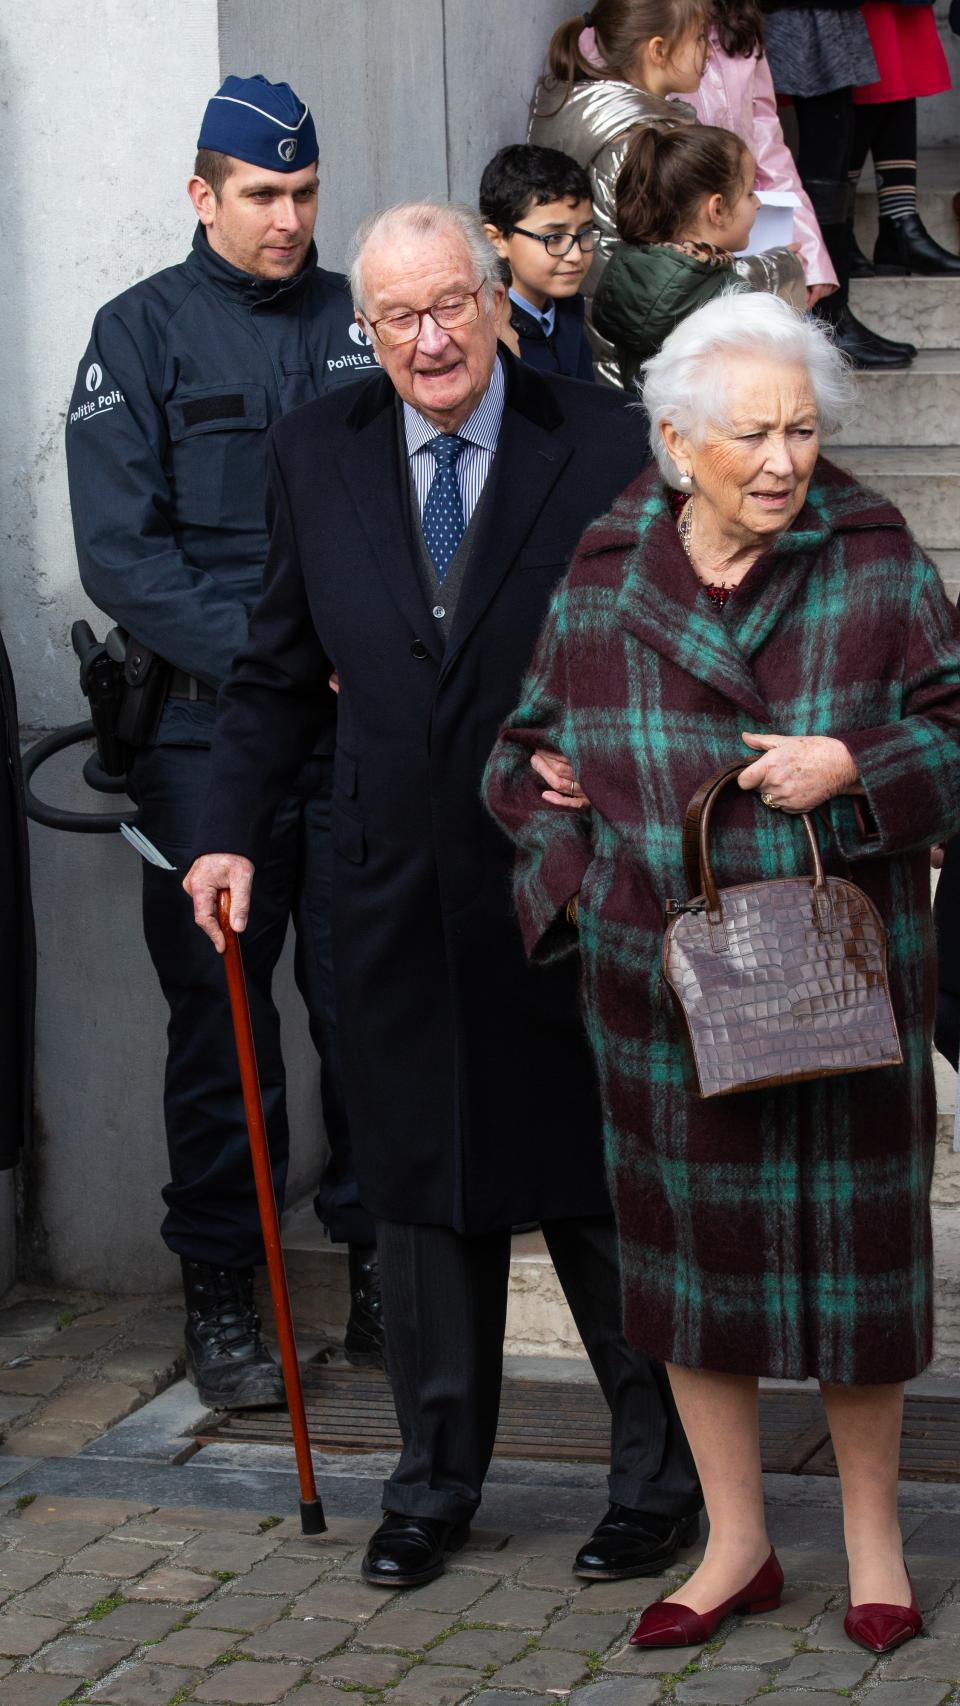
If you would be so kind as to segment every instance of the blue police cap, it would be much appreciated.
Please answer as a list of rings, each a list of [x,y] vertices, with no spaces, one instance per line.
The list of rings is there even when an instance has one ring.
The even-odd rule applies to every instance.
[[[314,122],[307,107],[287,83],[272,84],[261,74],[246,78],[228,76],[206,107],[197,144],[198,148],[217,151],[266,169],[284,172],[298,171],[317,160],[319,151]]]

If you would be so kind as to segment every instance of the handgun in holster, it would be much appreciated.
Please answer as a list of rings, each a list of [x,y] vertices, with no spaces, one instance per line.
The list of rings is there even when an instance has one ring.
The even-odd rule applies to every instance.
[[[77,621],[71,628],[72,645],[80,661],[80,686],[89,703],[101,770],[111,778],[125,775],[133,752],[152,743],[167,695],[172,666],[119,627],[112,628],[102,642],[97,640],[87,621]]]

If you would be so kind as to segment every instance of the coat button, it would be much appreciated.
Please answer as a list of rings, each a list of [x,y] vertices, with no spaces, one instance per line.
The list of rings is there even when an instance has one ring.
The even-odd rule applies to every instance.
[[[429,655],[428,649],[422,641],[418,639],[411,644],[410,649],[412,656],[417,659],[426,659]]]
[[[442,619],[446,614],[445,607],[439,604],[434,606],[432,612],[433,616],[438,619]]]

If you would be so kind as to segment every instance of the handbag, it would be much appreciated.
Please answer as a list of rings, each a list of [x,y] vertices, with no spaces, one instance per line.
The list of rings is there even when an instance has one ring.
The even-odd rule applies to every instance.
[[[816,829],[809,813],[801,813],[812,861],[813,876],[765,880],[718,889],[711,867],[709,845],[712,813],[718,796],[754,760],[732,764],[703,782],[689,803],[684,824],[684,866],[693,899],[666,902],[667,925],[662,950],[662,974],[685,1015],[701,1097],[708,1098],[903,1063],[887,978],[887,932],[871,900],[852,882],[825,874]]]

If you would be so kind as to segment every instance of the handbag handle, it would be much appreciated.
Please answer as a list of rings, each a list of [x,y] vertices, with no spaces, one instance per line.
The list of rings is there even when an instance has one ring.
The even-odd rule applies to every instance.
[[[755,760],[751,759],[728,765],[704,781],[690,800],[685,816],[683,832],[683,859],[688,886],[692,895],[703,894],[709,919],[716,924],[722,916],[721,904],[709,856],[709,834],[713,808],[721,792]],[[821,929],[830,929],[832,924],[832,906],[825,876],[817,834],[810,813],[797,813],[802,819],[810,850],[813,867],[812,887],[817,918]]]

